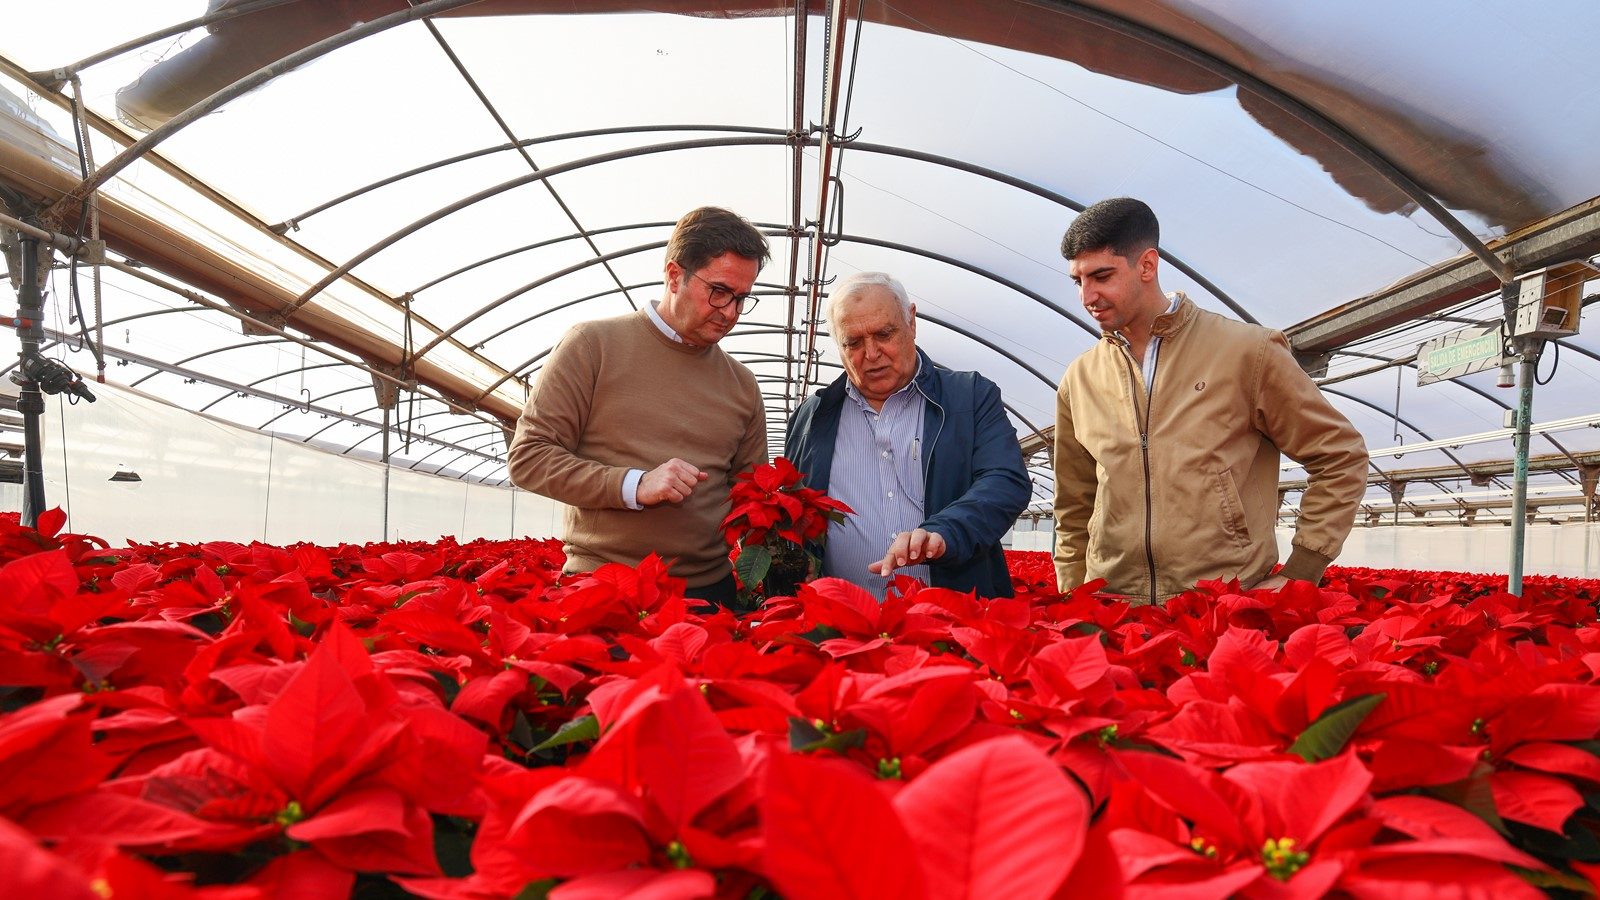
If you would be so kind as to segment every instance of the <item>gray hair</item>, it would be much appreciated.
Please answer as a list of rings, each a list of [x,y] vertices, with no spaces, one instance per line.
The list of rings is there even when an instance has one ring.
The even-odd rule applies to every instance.
[[[838,310],[841,304],[855,296],[875,287],[886,289],[892,294],[896,301],[904,321],[909,324],[912,318],[910,297],[901,282],[886,273],[880,272],[856,272],[841,279],[831,289],[827,318],[831,330],[837,319]]]

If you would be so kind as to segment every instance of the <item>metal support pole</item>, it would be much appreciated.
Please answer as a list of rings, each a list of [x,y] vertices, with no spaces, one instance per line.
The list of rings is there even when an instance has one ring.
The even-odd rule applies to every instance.
[[[1525,554],[1528,462],[1533,391],[1539,347],[1542,341],[1535,338],[1519,339],[1519,396],[1516,412],[1515,451],[1512,516],[1512,555],[1508,580],[1508,592],[1521,597]]]
[[[382,448],[383,480],[383,504],[382,523],[383,527],[381,541],[389,541],[389,509],[390,499],[391,449],[390,444],[392,407],[383,406]]]
[[[24,426],[24,501],[20,524],[30,527],[36,526],[40,513],[44,510],[45,498],[42,461],[42,417],[45,407],[39,385],[25,374],[27,366],[19,366],[12,379],[19,385],[18,410],[22,414]],[[18,292],[18,317],[20,321],[17,331],[21,344],[19,358],[25,360],[38,355],[42,338],[43,299],[39,276],[39,238],[19,231],[18,236],[21,249],[21,282]]]
[[[1592,563],[1594,540],[1593,515],[1595,509],[1597,487],[1600,487],[1600,465],[1579,465],[1579,471],[1584,501],[1584,526],[1583,533],[1584,555],[1582,577],[1588,578],[1593,577]]]

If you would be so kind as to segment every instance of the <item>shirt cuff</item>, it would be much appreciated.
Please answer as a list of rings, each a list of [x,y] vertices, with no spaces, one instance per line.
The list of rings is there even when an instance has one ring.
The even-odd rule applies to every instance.
[[[637,501],[637,494],[638,486],[644,474],[644,470],[636,469],[630,469],[624,478],[622,485],[622,500],[625,507],[631,510],[641,510],[645,508]]]

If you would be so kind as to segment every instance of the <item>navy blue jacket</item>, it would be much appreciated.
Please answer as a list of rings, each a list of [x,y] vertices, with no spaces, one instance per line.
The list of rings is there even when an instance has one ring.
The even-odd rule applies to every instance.
[[[975,591],[982,597],[1011,597],[1013,592],[1000,541],[1026,507],[1032,493],[1014,427],[1009,423],[997,385],[979,374],[938,368],[918,349],[921,365],[915,384],[927,400],[924,424],[925,520],[920,527],[939,534],[947,542],[945,555],[929,563],[933,586]],[[842,376],[800,405],[789,423],[784,453],[807,478],[808,486],[827,490],[840,418],[846,395],[846,376]]]

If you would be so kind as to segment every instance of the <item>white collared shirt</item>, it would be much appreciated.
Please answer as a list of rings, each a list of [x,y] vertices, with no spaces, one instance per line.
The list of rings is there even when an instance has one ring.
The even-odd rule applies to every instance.
[[[853,383],[846,379],[846,397],[842,402],[829,479],[828,494],[852,507],[854,514],[828,526],[827,551],[822,560],[823,575],[848,579],[883,600],[890,578],[871,574],[867,566],[880,560],[899,534],[919,528],[925,519],[925,481],[921,445],[927,400],[914,378],[884,401],[876,411]],[[927,583],[932,575],[925,562],[895,570]],[[918,373],[923,362],[918,356]]]

